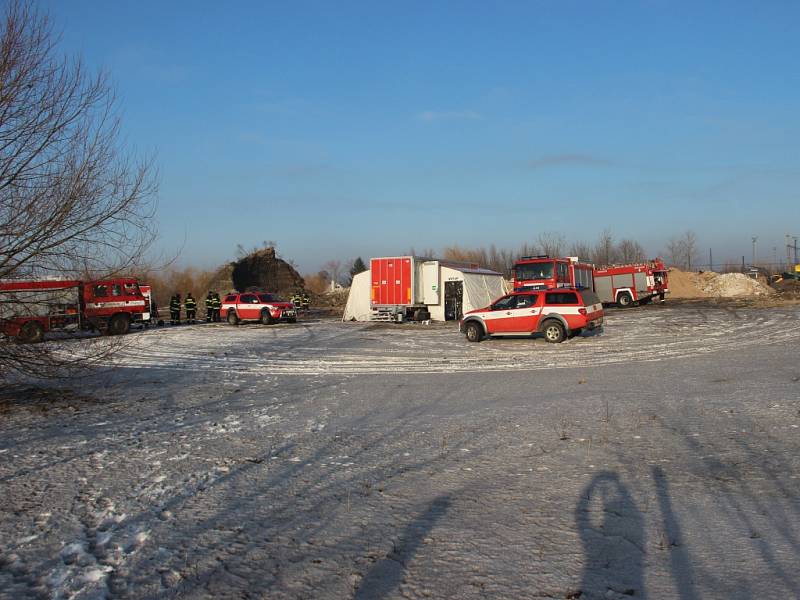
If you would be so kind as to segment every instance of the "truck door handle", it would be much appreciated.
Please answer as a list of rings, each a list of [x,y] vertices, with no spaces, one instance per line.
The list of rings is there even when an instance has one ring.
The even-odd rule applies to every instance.
[[[507,315],[511,315],[511,311],[507,311],[506,314]]]

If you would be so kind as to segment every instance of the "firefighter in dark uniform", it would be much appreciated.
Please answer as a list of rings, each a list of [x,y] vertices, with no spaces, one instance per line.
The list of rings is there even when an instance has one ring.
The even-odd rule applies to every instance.
[[[220,311],[221,313],[221,301],[220,297],[218,293],[214,292],[214,295],[212,300],[213,318],[213,322],[220,322],[221,320]]]
[[[170,303],[170,321],[172,325],[176,325],[180,323],[180,319],[181,301],[180,294],[176,294],[171,297]]]
[[[302,302],[302,298],[300,293],[299,292],[295,292],[291,297],[291,301],[296,309],[298,310],[301,308]]]
[[[212,322],[213,314],[213,304],[214,292],[208,290],[208,294],[205,300],[206,322]]]
[[[310,299],[307,293],[304,292],[302,295],[302,306],[303,310],[308,310],[310,306]]]
[[[192,292],[187,292],[186,298],[184,302],[185,311],[186,311],[187,322],[193,325],[196,321],[196,312],[197,304],[191,293]]]

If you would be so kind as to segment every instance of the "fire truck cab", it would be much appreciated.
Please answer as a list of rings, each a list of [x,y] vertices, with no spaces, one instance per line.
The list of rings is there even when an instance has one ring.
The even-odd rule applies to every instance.
[[[547,255],[521,257],[514,265],[513,278],[514,291],[519,291],[549,289],[568,287],[593,290],[593,265],[579,262],[577,257],[554,258]]]

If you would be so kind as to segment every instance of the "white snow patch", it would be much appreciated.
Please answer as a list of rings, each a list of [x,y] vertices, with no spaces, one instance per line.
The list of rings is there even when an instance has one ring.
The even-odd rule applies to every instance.
[[[108,566],[103,566],[101,567],[97,567],[87,570],[82,576],[82,581],[89,583],[95,583],[100,581],[105,578],[106,574],[112,570],[112,567]]]

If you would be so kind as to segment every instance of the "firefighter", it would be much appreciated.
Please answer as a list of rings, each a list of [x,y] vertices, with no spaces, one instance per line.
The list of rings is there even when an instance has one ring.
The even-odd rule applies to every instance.
[[[302,298],[300,293],[299,292],[295,292],[291,297],[291,301],[296,309],[298,310],[301,308],[302,302]]]
[[[184,302],[185,311],[186,311],[187,322],[193,325],[196,321],[196,312],[197,304],[191,293],[192,292],[187,292],[186,298]]]
[[[221,313],[221,301],[220,297],[218,293],[214,292],[212,301],[213,319],[214,322],[221,322],[220,311]]]
[[[310,299],[307,293],[304,292],[302,295],[302,306],[303,310],[308,310],[310,307]]]
[[[179,293],[172,296],[170,303],[170,321],[172,325],[176,325],[180,323],[181,298]]]
[[[206,298],[205,299],[206,322],[211,322],[213,317],[213,306],[214,292],[209,290]]]

